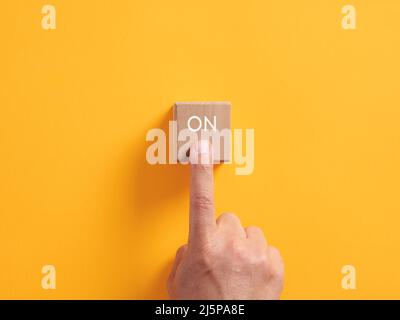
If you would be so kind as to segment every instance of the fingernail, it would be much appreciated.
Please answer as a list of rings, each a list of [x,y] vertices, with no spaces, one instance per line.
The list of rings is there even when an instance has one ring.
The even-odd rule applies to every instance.
[[[211,164],[212,162],[210,152],[210,144],[208,140],[201,140],[195,144],[190,150],[190,163],[195,164]]]
[[[208,155],[209,153],[209,142],[206,140],[200,140],[198,144],[198,153],[201,154]]]

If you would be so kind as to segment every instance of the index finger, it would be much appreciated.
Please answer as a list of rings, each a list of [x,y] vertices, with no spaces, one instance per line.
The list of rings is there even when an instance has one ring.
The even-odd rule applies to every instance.
[[[191,176],[190,181],[190,202],[189,225],[189,242],[200,241],[208,236],[216,226],[214,214],[214,188],[213,173],[212,150],[211,146],[208,140],[201,140],[190,149]]]

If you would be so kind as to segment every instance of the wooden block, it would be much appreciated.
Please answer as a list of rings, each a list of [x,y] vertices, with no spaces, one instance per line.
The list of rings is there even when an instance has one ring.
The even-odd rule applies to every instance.
[[[174,108],[174,119],[177,125],[177,129],[178,137],[180,132],[185,129],[196,135],[198,139],[208,138],[213,146],[213,155],[214,163],[227,162],[231,162],[231,102],[176,102]],[[189,154],[188,150],[181,150],[185,148],[189,149],[186,142],[177,140],[177,159],[181,162],[187,161],[187,157]]]

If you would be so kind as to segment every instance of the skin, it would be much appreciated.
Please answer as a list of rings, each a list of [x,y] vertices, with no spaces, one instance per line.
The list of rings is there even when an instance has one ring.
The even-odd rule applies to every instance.
[[[201,141],[190,150],[191,174],[190,189],[189,236],[188,243],[178,249],[167,283],[168,292],[171,299],[223,300],[252,299],[258,300],[265,299],[279,299],[283,289],[284,269],[283,262],[278,250],[268,244],[261,229],[257,227],[243,227],[238,217],[231,213],[224,213],[215,221],[213,171],[211,146],[206,141]]]

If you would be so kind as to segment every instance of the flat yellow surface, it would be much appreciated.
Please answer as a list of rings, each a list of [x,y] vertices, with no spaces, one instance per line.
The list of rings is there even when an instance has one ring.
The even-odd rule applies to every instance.
[[[188,226],[188,168],[181,166],[149,166],[145,160],[147,130],[154,128],[166,128],[174,101],[231,101],[233,128],[255,128],[255,172],[249,176],[235,176],[235,165],[223,165],[215,170],[217,210],[236,212],[244,224],[262,227],[270,243],[280,248],[286,264],[286,282],[283,298],[341,298],[400,298],[400,87],[400,0],[355,0],[351,2],[357,8],[357,29],[345,31],[341,26],[343,1],[335,0],[248,0],[244,1],[212,0],[121,0],[107,1],[51,0],[57,11],[57,30],[44,31],[41,26],[43,0],[1,0],[0,8],[0,298],[121,298],[125,299],[166,298],[165,282],[176,248],[186,241]],[[341,266],[353,264],[357,271],[357,290],[342,290]],[[41,268],[45,264],[55,265],[57,272],[57,290],[43,290]]]

